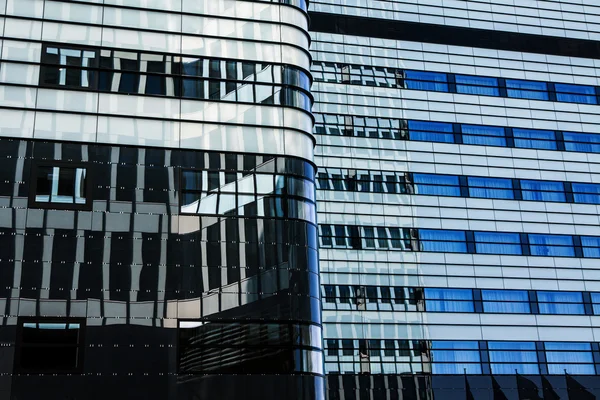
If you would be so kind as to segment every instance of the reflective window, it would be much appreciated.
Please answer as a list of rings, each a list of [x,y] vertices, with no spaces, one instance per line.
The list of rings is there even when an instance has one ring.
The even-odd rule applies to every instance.
[[[590,343],[560,342],[545,342],[545,352],[548,365],[548,370],[550,374],[564,375],[565,373],[576,375],[592,375],[596,374],[593,362],[593,357]]]
[[[597,104],[597,101],[595,92],[595,88],[591,86],[575,85],[569,84],[555,83],[555,88],[556,92],[557,100],[561,102],[579,103],[590,104]]]
[[[521,180],[520,182],[523,200],[538,201],[566,202],[566,196],[563,182],[540,181],[534,180]]]
[[[419,233],[421,248],[422,251],[440,252],[459,253],[467,253],[467,248],[466,239],[464,231],[438,230],[419,229]]]
[[[600,237],[591,237],[581,236],[581,241],[583,252],[584,257],[593,258],[600,258]]]
[[[547,85],[545,82],[528,81],[508,79],[506,81],[507,93],[508,97],[517,98],[539,100],[549,100]]]
[[[528,236],[530,245],[531,255],[536,256],[561,256],[574,257],[575,254],[573,244],[573,238],[570,236],[535,234],[529,234]]]
[[[408,120],[408,126],[410,134],[410,139],[416,141],[442,142],[449,143],[454,143],[453,124],[448,123],[416,121]]]
[[[488,232],[474,232],[475,244],[477,253],[486,254],[502,254],[521,255],[522,251],[520,239],[520,235],[516,233]]]
[[[492,374],[499,374],[514,375],[515,373],[522,374],[530,374],[535,375],[540,373],[537,358],[536,346],[534,342],[488,342],[488,346],[491,370]]]
[[[484,312],[497,313],[531,313],[528,293],[527,291],[507,290],[481,290]]]
[[[462,125],[462,139],[464,144],[481,145],[502,146],[506,146],[505,130],[501,127],[474,125]]]
[[[32,206],[49,206],[63,208],[69,208],[73,206],[82,206],[89,205],[90,195],[86,168],[80,168],[65,166],[45,166],[41,165],[36,167],[36,173],[35,192],[33,198]]]
[[[407,70],[405,73],[405,86],[409,89],[433,91],[448,92],[447,74],[443,73],[416,71]]]
[[[545,291],[538,291],[537,295],[539,310],[540,314],[585,314],[582,295],[580,292],[571,292],[557,291],[553,292]]]
[[[469,195],[471,197],[479,198],[502,199],[514,199],[514,194],[512,181],[510,179],[475,177],[468,177]]]
[[[473,293],[471,289],[441,289],[425,288],[426,309],[430,312],[474,312]]]
[[[565,150],[570,151],[579,152],[600,153],[600,134],[578,133],[567,132],[563,132],[563,137],[565,146]]]
[[[557,150],[556,136],[554,131],[550,131],[527,129],[513,128],[512,132],[513,132],[515,147],[522,148],[538,149],[553,150]]]
[[[65,46],[60,48],[49,46],[43,46],[41,61],[42,65],[40,73],[40,85],[45,86],[56,86],[72,88],[84,88],[93,90],[98,87],[98,76],[96,71],[98,60],[98,51],[93,49],[89,49]]]
[[[413,174],[413,180],[415,184],[415,194],[446,196],[461,196],[458,176],[431,174]]]
[[[572,183],[571,186],[573,194],[573,198],[575,203],[600,204],[600,185],[596,184],[578,183]]]
[[[498,80],[496,78],[462,75],[456,75],[455,78],[457,92],[460,93],[478,95],[499,96]]]
[[[481,361],[478,342],[474,341],[471,342],[467,341],[456,342],[446,341],[433,341],[431,353],[432,365],[432,370],[433,374],[481,374]]]
[[[590,293],[592,304],[593,309],[593,313],[596,315],[600,315],[600,293]]]

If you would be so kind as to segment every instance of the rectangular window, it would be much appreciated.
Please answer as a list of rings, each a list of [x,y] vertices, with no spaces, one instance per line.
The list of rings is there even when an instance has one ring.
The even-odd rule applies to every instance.
[[[584,257],[589,258],[600,258],[600,237],[590,237],[582,236],[581,241],[583,252]]]
[[[319,225],[320,230],[321,232],[320,233],[321,245],[325,247],[328,247],[332,246],[333,242],[332,240],[333,236],[332,229],[331,225]]]
[[[473,125],[462,125],[462,138],[464,144],[480,145],[499,146],[506,147],[506,141],[504,128],[500,127]]]
[[[565,150],[570,151],[579,152],[600,153],[600,134],[577,133],[569,132],[563,132],[563,138],[565,146]]]
[[[548,370],[550,374],[563,375],[566,373],[576,375],[592,375],[596,374],[593,362],[593,357],[590,343],[562,342],[545,342],[545,352],[548,365]]]
[[[557,150],[556,136],[554,131],[550,131],[514,128],[513,133],[515,147],[520,148],[538,149],[553,150]]]
[[[417,121],[409,120],[408,125],[410,140],[415,141],[440,142],[447,143],[454,143],[453,125],[450,123],[428,122],[424,121]]]
[[[424,288],[427,312],[474,312],[473,293],[471,289],[440,289]]]
[[[530,245],[531,255],[536,256],[555,256],[574,257],[575,255],[572,236],[559,235],[529,234],[528,236]]]
[[[536,375],[540,373],[535,343],[531,342],[488,342],[489,355],[491,366],[490,364],[492,374],[505,375],[514,375],[515,373]]]
[[[540,314],[552,314],[556,315],[567,314],[577,314],[584,315],[585,311],[583,303],[582,293],[578,292],[564,292],[558,291],[554,292],[546,291],[538,291],[537,296]]]
[[[432,341],[431,358],[433,362],[432,367],[433,374],[455,374],[459,375],[466,374],[482,374],[481,361],[478,342],[474,341],[462,341],[458,342],[446,341]]]
[[[520,180],[523,200],[536,201],[561,202],[566,202],[566,196],[563,182],[540,181],[534,180]]]
[[[34,178],[32,184],[33,188],[30,194],[30,207],[45,208],[72,209],[87,209],[91,208],[91,186],[88,181],[89,180],[86,167],[74,165],[67,163],[55,163],[52,165],[47,165],[43,164],[35,165],[33,169]]]
[[[588,86],[556,83],[555,86],[557,101],[562,102],[576,103],[591,104],[597,104],[595,92],[595,88],[592,86]]]
[[[596,204],[600,204],[600,185],[596,184],[578,183],[572,183],[571,185],[573,194],[574,202],[577,203]]]
[[[508,79],[506,81],[507,93],[508,97],[515,98],[539,100],[549,100],[547,84],[544,82],[527,81]]]
[[[482,254],[498,254],[517,255],[521,255],[522,251],[520,239],[520,235],[516,233],[486,232],[474,232],[476,252]]]
[[[18,335],[15,358],[15,369],[22,373],[77,373],[82,371],[83,349],[84,343],[83,336],[84,320],[34,319],[21,319],[18,326]]]
[[[415,194],[446,196],[455,196],[460,197],[461,195],[459,183],[459,179],[457,176],[433,174],[417,174],[413,174],[413,179],[416,189]]]
[[[428,72],[407,70],[405,73],[405,85],[408,89],[432,91],[448,92],[447,73]]]
[[[458,93],[478,95],[499,96],[498,80],[496,78],[462,75],[455,75],[456,87]]]
[[[600,315],[600,293],[591,293],[591,298],[593,309],[593,313],[596,315]]]
[[[87,48],[79,48],[67,45],[60,47],[45,45],[42,50],[41,61],[42,65],[40,71],[40,86],[51,87],[59,87],[89,89],[94,90],[98,88],[98,72],[94,69],[98,67],[98,50]]]
[[[337,339],[327,339],[327,356],[338,356],[339,354],[339,343]]]
[[[336,293],[335,286],[331,285],[323,285],[324,290],[324,294],[323,295],[325,303],[335,303],[336,301]]]
[[[469,195],[471,197],[478,198],[501,199],[514,199],[514,194],[512,180],[508,179],[496,178],[472,177],[468,177]]]
[[[530,313],[530,305],[527,291],[507,290],[481,290],[484,312],[489,313],[523,313],[527,314]]]
[[[440,230],[433,230],[421,229],[419,232],[421,248],[422,251],[457,253],[466,253],[467,251],[466,237],[464,231]]]

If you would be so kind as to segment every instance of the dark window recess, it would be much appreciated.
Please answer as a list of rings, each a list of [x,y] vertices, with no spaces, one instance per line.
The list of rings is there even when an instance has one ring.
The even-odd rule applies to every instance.
[[[20,321],[18,328],[18,333],[15,363],[15,370],[24,373],[76,373],[81,371],[84,339],[83,334],[84,320],[61,320],[49,319],[40,320],[29,319]]]
[[[88,209],[91,205],[91,188],[87,168],[80,165],[72,165],[63,162],[50,165],[36,165],[32,170],[33,176],[31,180],[32,188],[29,199],[30,207],[47,208],[72,209]]]

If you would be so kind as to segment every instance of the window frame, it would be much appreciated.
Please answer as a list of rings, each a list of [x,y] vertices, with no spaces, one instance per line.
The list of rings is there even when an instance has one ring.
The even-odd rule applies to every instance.
[[[93,202],[92,195],[93,194],[92,187],[93,178],[92,170],[89,163],[48,160],[50,161],[33,161],[31,169],[28,202],[28,208],[63,210],[68,210],[91,211]],[[36,201],[37,189],[37,179],[39,169],[47,167],[54,168],[85,169],[86,173],[85,203],[81,204],[74,203],[40,202]]]

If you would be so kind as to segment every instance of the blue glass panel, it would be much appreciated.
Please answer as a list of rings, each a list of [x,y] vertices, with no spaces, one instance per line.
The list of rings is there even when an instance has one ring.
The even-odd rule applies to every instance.
[[[506,82],[507,89],[507,93],[508,97],[517,98],[540,100],[548,100],[549,98],[547,88],[547,84],[544,82],[527,81],[507,79]]]
[[[504,128],[500,127],[473,125],[462,125],[462,131],[463,143],[467,144],[499,146],[506,146],[506,142]]]
[[[439,230],[431,230],[421,229],[419,233],[422,251],[441,252],[466,253],[467,251],[465,232],[461,231]]]
[[[574,200],[577,203],[600,204],[600,185],[596,184],[572,183],[572,188]]]
[[[479,349],[478,341],[432,341],[432,349],[454,349],[471,350],[475,350]]]
[[[551,131],[524,129],[514,128],[513,132],[515,147],[524,148],[541,149],[556,150],[557,146],[555,132]]]
[[[574,255],[573,241],[571,236],[557,235],[529,234],[529,238],[531,254],[535,256],[568,256],[573,257]]]
[[[515,374],[515,369],[518,373],[525,374],[539,374],[538,360],[535,343],[531,342],[488,342],[489,355],[493,374]]]
[[[456,196],[460,197],[461,193],[460,194],[459,180],[457,176],[432,174],[413,174],[413,179],[416,186],[416,194],[447,196]]]
[[[422,121],[416,121],[408,120],[408,126],[411,140],[420,141],[454,143],[453,125],[449,123],[428,122]]]
[[[593,313],[596,315],[600,315],[600,293],[591,293],[591,300],[593,304]]]
[[[496,78],[461,75],[455,75],[456,87],[458,93],[480,95],[499,96],[498,80]]]
[[[506,254],[521,255],[522,251],[519,234],[513,233],[489,232],[475,232],[474,234],[476,245],[476,252],[484,254]]]
[[[425,291],[426,307],[427,311],[440,312],[474,312],[473,295],[471,289],[436,289],[426,288]]]
[[[554,314],[558,315],[563,314],[585,314],[585,310],[584,308],[582,294],[578,292],[549,292],[542,291],[537,292],[540,314]]]
[[[538,201],[566,202],[566,195],[564,189],[564,184],[560,182],[542,181],[526,180],[521,180],[521,187],[523,200]]]
[[[530,313],[530,308],[529,297],[527,291],[501,290],[482,290],[482,296],[484,312],[497,313]]]
[[[565,148],[567,151],[584,152],[596,153],[600,153],[600,134],[577,133],[567,132],[563,132],[563,136],[565,144]]]
[[[584,257],[593,258],[600,258],[600,237],[588,237],[582,236],[581,239],[583,250]]]
[[[546,350],[570,351],[591,351],[591,346],[589,343],[573,342],[545,342],[544,346]]]
[[[593,358],[591,350],[591,345],[588,343],[554,342],[546,342],[545,345],[548,366],[550,374],[564,374],[566,372],[572,374],[595,374],[595,369],[593,365]]]
[[[482,372],[480,363],[455,363],[451,362],[447,363],[438,363],[434,362],[432,365],[432,373],[435,375],[458,375],[463,374],[476,375],[480,375]]]
[[[492,178],[468,177],[469,193],[469,197],[504,199],[514,199],[514,194],[512,186],[512,182],[510,179]]]
[[[555,88],[558,101],[563,102],[577,103],[590,104],[597,104],[595,93],[595,88],[591,86],[576,85],[568,84],[564,84],[556,83]]]
[[[405,84],[408,89],[422,90],[435,91],[448,92],[447,74],[443,73],[416,71],[407,70],[405,73]]]
[[[432,341],[432,348],[433,374],[481,374],[480,355],[477,342],[463,341],[465,342],[444,342]]]
[[[520,364],[516,363],[515,364],[509,363],[497,364],[499,363],[490,363],[492,374],[501,375],[515,375],[516,373],[526,375],[524,374],[535,375],[540,374],[539,367],[537,363],[529,363],[531,364],[524,363]]]

